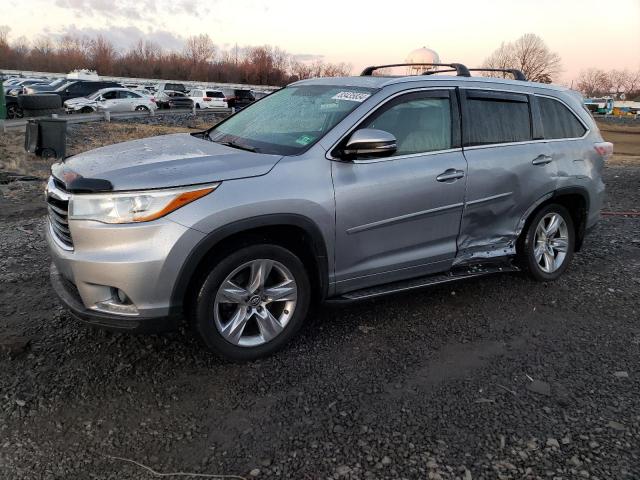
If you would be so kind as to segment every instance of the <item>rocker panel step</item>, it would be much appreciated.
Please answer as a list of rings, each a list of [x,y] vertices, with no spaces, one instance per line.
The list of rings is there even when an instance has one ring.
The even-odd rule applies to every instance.
[[[337,297],[328,300],[329,303],[353,302],[426,287],[461,280],[497,273],[520,271],[515,265],[502,264],[500,265],[477,265],[461,268],[460,267],[446,273],[434,274],[363,289],[345,293]]]

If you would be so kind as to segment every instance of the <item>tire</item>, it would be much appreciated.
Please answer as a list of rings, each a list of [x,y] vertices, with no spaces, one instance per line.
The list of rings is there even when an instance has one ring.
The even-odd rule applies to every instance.
[[[560,204],[549,204],[540,209],[532,218],[523,234],[520,255],[520,263],[527,271],[532,278],[538,281],[553,281],[560,277],[568,267],[574,253],[575,243],[575,231],[572,218],[568,210]],[[552,234],[548,236],[548,227],[552,226],[554,216],[558,221],[554,226]]]
[[[80,108],[80,113],[86,114],[93,113],[96,111],[91,107],[87,106]]]
[[[7,119],[18,119],[22,118],[24,114],[22,109],[21,109],[17,103],[11,103],[6,105],[7,111]]]
[[[235,361],[249,361],[274,353],[285,345],[298,331],[303,324],[307,315],[311,295],[308,274],[300,259],[287,249],[272,244],[258,244],[242,248],[232,253],[213,266],[202,283],[197,295],[192,313],[192,326],[206,346],[221,357]],[[229,327],[237,314],[237,324],[242,326],[233,332]],[[267,299],[269,293],[283,297],[270,303]],[[231,281],[235,288],[226,290],[226,296],[221,287]],[[266,278],[258,273],[268,271]],[[272,289],[277,285],[279,290]]]
[[[195,106],[196,109],[200,109],[201,107],[199,103],[198,102]]]
[[[148,112],[149,110],[149,108],[143,105],[138,105],[140,106],[135,107],[135,111],[141,112],[145,111]]]
[[[18,95],[18,102],[24,110],[58,109],[62,108],[62,100],[60,96],[55,94],[32,94],[28,95]]]

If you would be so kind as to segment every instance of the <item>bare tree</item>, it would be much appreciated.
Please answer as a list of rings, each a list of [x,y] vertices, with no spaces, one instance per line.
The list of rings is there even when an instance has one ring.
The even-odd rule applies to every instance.
[[[615,95],[618,99],[625,89],[625,85],[628,81],[630,74],[629,70],[620,70],[614,69],[609,72],[607,76],[611,85],[611,92],[616,94]]]
[[[192,36],[187,39],[184,49],[185,54],[187,57],[195,65],[211,60],[215,52],[215,46],[208,34],[199,34],[201,35]]]
[[[550,83],[558,76],[562,69],[560,55],[551,51],[540,37],[529,32],[513,42],[502,43],[484,62],[484,68],[513,69],[521,70],[529,80],[546,83]],[[502,74],[487,74],[494,76],[505,76]]]
[[[640,69],[634,72],[629,72],[624,81],[623,86],[623,91],[624,89],[626,99],[630,100],[640,95]]]
[[[602,69],[591,68],[586,70],[581,71],[577,81],[577,87],[586,97],[591,97],[604,95],[610,93],[612,85],[608,75]]]

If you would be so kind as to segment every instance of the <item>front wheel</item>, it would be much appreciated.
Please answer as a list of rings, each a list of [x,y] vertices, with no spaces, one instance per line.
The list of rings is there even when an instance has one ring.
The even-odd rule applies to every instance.
[[[149,111],[149,108],[145,106],[141,105],[136,107],[135,106],[135,111],[141,112],[145,112]]]
[[[525,233],[521,257],[522,262],[532,277],[539,281],[553,281],[562,275],[567,268],[574,253],[575,239],[575,231],[571,215],[565,207],[557,204],[550,204],[541,209],[530,222]]]
[[[249,246],[232,253],[213,267],[202,284],[197,297],[192,321],[196,331],[209,349],[225,358],[238,361],[248,361],[273,353],[286,344],[297,332],[304,322],[308,311],[310,296],[310,285],[307,273],[300,259],[287,249],[274,245],[263,244]]]

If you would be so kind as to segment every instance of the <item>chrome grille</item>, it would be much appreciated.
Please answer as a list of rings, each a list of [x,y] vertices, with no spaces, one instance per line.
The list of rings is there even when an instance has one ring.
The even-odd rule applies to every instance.
[[[54,180],[50,179],[47,188],[47,194],[46,198],[47,202],[49,222],[51,228],[51,232],[55,239],[66,249],[73,249],[73,242],[68,222],[68,215],[69,197],[67,193],[60,189]]]

